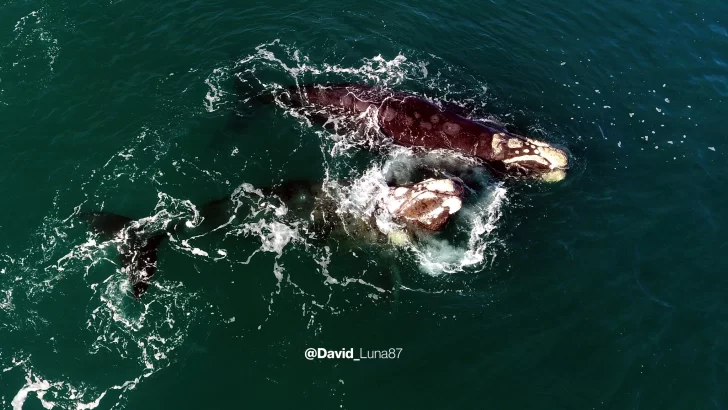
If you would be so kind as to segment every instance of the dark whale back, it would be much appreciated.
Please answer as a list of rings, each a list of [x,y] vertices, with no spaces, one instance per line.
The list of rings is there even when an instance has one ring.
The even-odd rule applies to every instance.
[[[346,83],[347,84],[324,85],[309,84],[299,87],[291,87],[279,93],[278,97],[281,102],[299,110],[318,124],[328,124],[331,117],[342,116],[362,121],[368,111],[375,114],[379,129],[397,145],[422,148],[427,150],[446,149],[480,159],[492,167],[518,173],[537,173],[542,174],[565,169],[569,162],[565,152],[546,143],[509,132],[488,124],[468,119],[449,109],[440,107],[436,104],[421,97],[377,86]]]

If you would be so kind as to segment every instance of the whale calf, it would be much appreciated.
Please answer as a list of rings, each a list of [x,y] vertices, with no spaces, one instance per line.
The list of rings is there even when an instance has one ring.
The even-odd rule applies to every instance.
[[[501,129],[492,124],[471,120],[460,115],[454,110],[440,107],[434,103],[415,95],[378,86],[347,83],[329,85],[313,84],[294,86],[263,96],[262,101],[273,99],[286,106],[291,107],[314,122],[329,128],[344,127],[345,131],[365,129],[371,125],[366,122],[374,118],[377,129],[397,145],[433,150],[441,149],[454,151],[467,156],[478,158],[491,168],[509,175],[523,175],[532,176],[551,182],[563,179],[569,164],[568,156],[565,151],[546,142],[530,138]]]

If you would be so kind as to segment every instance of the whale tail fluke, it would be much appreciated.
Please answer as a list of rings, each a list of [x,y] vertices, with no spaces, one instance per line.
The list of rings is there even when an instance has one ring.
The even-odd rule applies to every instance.
[[[107,212],[84,212],[79,214],[80,217],[87,221],[92,230],[106,239],[109,239],[119,232],[129,223],[133,221],[132,219],[128,217]]]
[[[180,230],[183,224],[179,223],[170,224],[162,231],[157,230],[149,232],[145,231],[145,223],[136,223],[132,218],[107,212],[82,212],[78,215],[88,223],[91,229],[105,240],[117,238],[119,242],[117,246],[122,269],[128,276],[133,289],[134,298],[138,298],[145,293],[151,280],[157,269],[158,249],[170,233]]]

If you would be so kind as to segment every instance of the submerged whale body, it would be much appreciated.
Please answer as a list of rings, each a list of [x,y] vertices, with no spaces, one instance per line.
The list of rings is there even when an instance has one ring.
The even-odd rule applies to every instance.
[[[490,167],[510,175],[527,175],[539,177],[547,181],[557,181],[563,179],[568,165],[568,156],[564,151],[545,142],[529,138],[497,128],[493,125],[468,119],[449,109],[444,109],[429,101],[414,95],[381,87],[358,84],[344,84],[324,85],[311,84],[298,87],[290,87],[274,94],[273,98],[284,105],[297,109],[300,114],[327,128],[344,127],[353,130],[367,128],[366,121],[374,119],[379,130],[395,144],[432,150],[440,149],[449,150],[480,159]]]

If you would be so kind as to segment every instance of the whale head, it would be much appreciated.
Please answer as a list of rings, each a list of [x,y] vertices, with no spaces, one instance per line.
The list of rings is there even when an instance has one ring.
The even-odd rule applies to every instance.
[[[453,214],[457,213],[462,208],[462,199],[464,192],[464,188],[459,182],[449,179],[430,179],[411,185],[391,187],[383,202],[384,207],[395,219],[429,231],[436,231],[441,229]]]
[[[510,174],[515,173],[538,178],[548,182],[556,182],[565,178],[569,160],[567,153],[563,150],[545,142],[505,132],[497,132],[492,135],[491,144],[488,148],[491,152],[487,161],[506,171]]]

